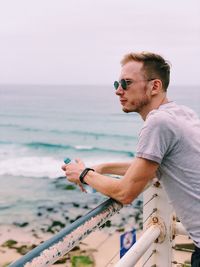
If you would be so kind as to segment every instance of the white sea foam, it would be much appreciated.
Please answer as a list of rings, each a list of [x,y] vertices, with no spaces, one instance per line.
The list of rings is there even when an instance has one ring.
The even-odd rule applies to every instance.
[[[75,145],[75,148],[79,150],[91,150],[94,148],[92,146],[80,145]]]
[[[49,157],[36,157],[32,156],[30,157],[15,157],[7,159],[1,160],[0,165],[0,175],[11,175],[15,176],[36,177],[44,177],[55,178],[61,176],[63,176],[63,172],[61,169],[62,162],[56,159]]]
[[[64,163],[63,161],[52,157],[40,157],[30,156],[22,157],[18,157],[14,156],[16,157],[5,158],[7,159],[1,159],[0,164],[0,176],[7,175],[18,176],[31,177],[35,177],[37,178],[41,177],[56,178],[65,175],[63,171],[62,172],[61,167]],[[123,158],[117,157],[114,158],[104,157],[104,159],[100,158],[90,158],[82,159],[84,162],[86,166],[92,166],[103,162],[122,161],[128,160],[127,158]]]

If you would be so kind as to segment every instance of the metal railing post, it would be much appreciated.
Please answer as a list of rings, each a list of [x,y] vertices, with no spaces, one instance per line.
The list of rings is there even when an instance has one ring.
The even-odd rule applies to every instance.
[[[167,196],[160,183],[157,181],[143,193],[143,226],[145,230],[153,222],[163,223],[164,231],[165,235],[161,234],[156,242],[152,243],[147,251],[142,258],[145,263],[145,267],[155,266],[159,266],[166,267],[172,266],[173,256],[173,252],[172,248],[174,244],[172,236],[172,228],[171,228],[173,217],[173,209],[168,200]],[[152,254],[153,250],[156,252]]]

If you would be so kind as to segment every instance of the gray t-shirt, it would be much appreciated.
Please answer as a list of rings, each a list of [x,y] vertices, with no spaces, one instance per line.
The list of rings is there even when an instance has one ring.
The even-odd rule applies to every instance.
[[[190,109],[184,106],[177,105],[173,102],[169,102],[169,103],[162,105],[157,109],[150,112],[147,117],[139,136],[139,141],[137,146],[136,155],[138,157],[148,159],[159,163],[157,175],[163,185],[171,203],[175,209],[176,213],[191,237],[198,247],[200,247],[200,121],[197,115]]]

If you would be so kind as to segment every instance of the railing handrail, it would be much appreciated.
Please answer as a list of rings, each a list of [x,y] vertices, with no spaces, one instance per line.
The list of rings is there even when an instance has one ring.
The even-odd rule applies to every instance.
[[[119,263],[115,264],[115,267],[130,267],[135,266],[135,265],[138,261],[144,254],[149,248],[154,241],[158,238],[161,232],[160,227],[157,225],[153,225],[147,229],[142,236],[128,251],[118,262]]]
[[[112,199],[108,199],[82,217],[75,221],[71,224],[63,229],[58,233],[48,240],[38,246],[29,252],[24,256],[15,262],[8,266],[11,267],[20,267],[24,266],[29,267],[36,267],[49,266],[55,262],[69,251],[75,246],[84,238],[88,235],[93,231],[98,228],[123,207],[123,205],[116,201]]]

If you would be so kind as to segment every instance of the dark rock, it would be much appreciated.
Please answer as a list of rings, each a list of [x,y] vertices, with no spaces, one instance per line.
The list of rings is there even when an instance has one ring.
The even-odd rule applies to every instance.
[[[70,185],[66,185],[62,188],[65,190],[75,190],[76,188],[76,186],[72,185],[68,184]]]
[[[125,230],[125,228],[119,228],[115,230],[118,232],[124,232]]]
[[[54,208],[50,207],[47,207],[46,210],[50,212],[54,211]]]
[[[19,247],[16,248],[17,252],[21,254],[22,255],[24,255],[30,251],[37,246],[34,244],[30,245],[32,246],[23,245]]]
[[[101,224],[100,228],[108,227],[111,227],[112,225],[110,220],[106,221],[102,226]]]
[[[73,247],[71,251],[75,251],[80,250],[80,247],[79,246],[75,246],[74,249]]]
[[[52,225],[51,226],[51,227],[60,226],[61,228],[65,227],[65,224],[59,221],[53,221]]]
[[[20,227],[24,227],[28,225],[30,224],[28,222],[24,222],[20,223],[21,222],[14,222],[13,224],[16,226]]]
[[[71,204],[75,207],[80,207],[80,204],[74,202]]]
[[[6,241],[2,244],[2,247],[15,248],[15,246],[18,242],[16,240],[10,239]]]
[[[46,231],[49,232],[54,233],[58,230],[63,229],[61,228],[65,227],[65,224],[59,221],[53,221],[51,225],[51,226],[48,227]]]

